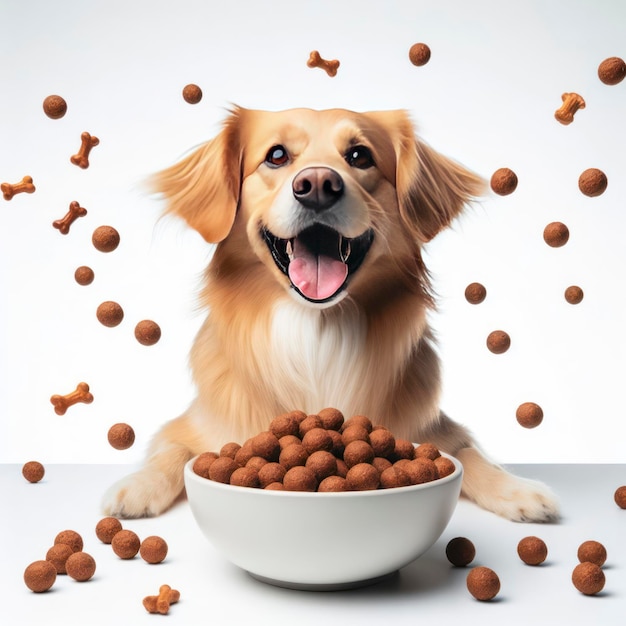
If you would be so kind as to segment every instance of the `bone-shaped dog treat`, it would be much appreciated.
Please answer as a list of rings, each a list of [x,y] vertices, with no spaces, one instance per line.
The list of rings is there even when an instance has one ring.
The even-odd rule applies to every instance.
[[[22,193],[33,193],[35,190],[32,177],[28,176],[24,176],[21,182],[13,184],[4,182],[0,186],[4,199],[8,201],[12,199],[15,194]]]
[[[327,74],[331,77],[335,76],[340,65],[340,62],[337,60],[329,60],[323,59],[320,55],[318,51],[314,50],[310,54],[309,58],[307,62],[307,67],[314,68],[318,67],[325,70]]]
[[[79,167],[85,169],[89,167],[89,154],[91,149],[99,144],[99,139],[96,137],[91,135],[87,132],[83,132],[81,135],[81,145],[77,154],[73,155],[70,159],[71,162]]]
[[[171,605],[177,602],[180,597],[179,591],[173,589],[168,585],[162,585],[159,590],[159,596],[148,596],[143,599],[143,605],[149,613],[154,613],[167,614]]]
[[[87,210],[76,201],[72,201],[69,206],[69,209],[67,213],[62,219],[56,220],[52,224],[54,228],[58,229],[63,234],[69,234],[71,224],[78,218],[87,215]]]
[[[580,109],[584,109],[586,105],[584,100],[578,93],[564,93],[562,96],[562,105],[555,113],[555,118],[562,124],[567,125],[573,122],[575,113]]]
[[[80,382],[74,391],[65,395],[54,395],[50,398],[50,402],[53,404],[55,412],[59,415],[64,415],[69,407],[79,402],[88,404],[93,402],[93,396],[90,392],[89,384],[82,382]]]

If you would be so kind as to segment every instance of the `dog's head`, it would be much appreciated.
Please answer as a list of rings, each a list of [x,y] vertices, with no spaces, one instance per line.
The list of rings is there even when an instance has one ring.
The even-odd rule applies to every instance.
[[[318,111],[303,109],[271,112],[235,108],[225,122],[221,133],[182,161],[156,176],[156,188],[169,200],[169,211],[181,216],[208,241],[229,247],[252,264],[264,264],[284,288],[302,301],[329,307],[348,293],[355,294],[373,282],[385,286],[394,277],[409,281],[422,273],[420,246],[448,225],[468,201],[482,192],[483,183],[477,176],[431,149],[417,138],[409,117],[402,111],[358,113],[339,109]]]

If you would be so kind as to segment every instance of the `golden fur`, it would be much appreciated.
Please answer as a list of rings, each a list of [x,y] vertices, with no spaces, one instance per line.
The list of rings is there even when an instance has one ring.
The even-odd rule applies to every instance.
[[[548,521],[558,517],[556,502],[544,485],[513,476],[486,459],[476,446],[469,432],[439,411],[440,370],[426,316],[433,303],[427,271],[422,261],[421,246],[444,228],[483,190],[483,180],[418,140],[408,115],[402,111],[358,113],[337,109],[318,111],[305,109],[271,112],[235,108],[225,121],[222,132],[187,157],[155,177],[155,189],[166,198],[169,212],[180,217],[216,246],[200,298],[210,313],[198,334],[190,355],[198,396],[187,412],[164,426],[153,441],[144,467],[111,488],[104,498],[105,513],[131,517],[158,514],[167,509],[183,490],[182,467],[192,456],[231,441],[242,441],[266,428],[274,416],[296,408],[311,414],[330,405],[348,415],[364,413],[406,439],[431,442],[462,460],[465,471],[463,493],[482,506],[515,521]],[[349,276],[344,287],[330,298],[317,301],[303,297],[274,260],[261,233],[264,227],[281,240],[292,240],[301,229],[319,220],[352,242],[367,231],[374,237],[361,266]],[[342,179],[342,197],[324,212],[306,209],[294,199],[294,178],[306,168],[331,169]],[[276,165],[268,156],[273,145],[285,149],[288,159]],[[370,154],[373,162],[349,161],[352,150],[359,156]]]

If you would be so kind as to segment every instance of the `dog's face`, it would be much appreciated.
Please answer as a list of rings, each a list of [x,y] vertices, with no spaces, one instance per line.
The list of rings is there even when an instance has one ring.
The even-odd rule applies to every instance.
[[[300,301],[330,307],[349,293],[357,293],[368,282],[385,281],[404,272],[406,280],[414,279],[420,265],[419,246],[448,224],[471,197],[481,191],[481,180],[416,140],[413,127],[403,111],[360,113],[339,109],[319,111],[301,109],[273,112],[238,109],[228,118],[221,134],[182,162],[161,174],[157,186],[170,200],[170,209],[180,214],[210,242],[232,240],[241,255],[245,245],[285,289]]]

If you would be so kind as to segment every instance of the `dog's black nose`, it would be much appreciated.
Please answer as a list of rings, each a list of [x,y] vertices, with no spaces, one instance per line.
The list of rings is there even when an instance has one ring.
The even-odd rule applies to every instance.
[[[305,207],[319,212],[332,206],[343,195],[344,187],[343,181],[340,175],[334,170],[327,167],[317,166],[303,169],[295,177],[292,184],[293,194],[296,199]]]

